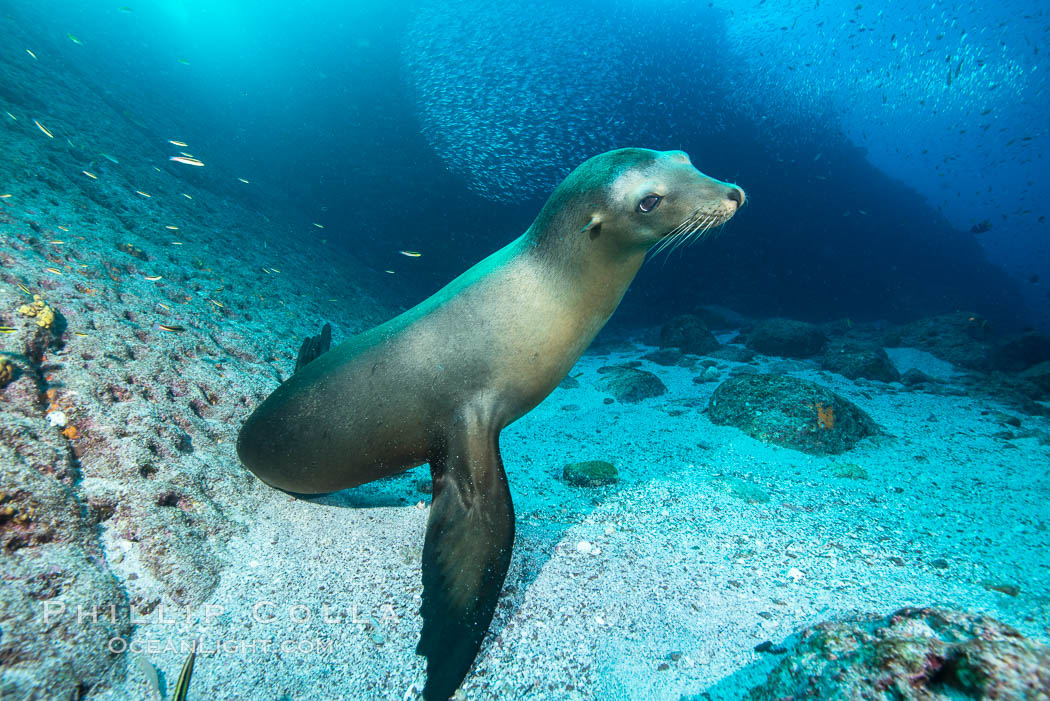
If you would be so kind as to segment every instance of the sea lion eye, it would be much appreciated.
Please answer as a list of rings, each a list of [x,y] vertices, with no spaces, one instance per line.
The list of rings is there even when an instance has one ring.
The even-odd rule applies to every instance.
[[[641,200],[638,205],[638,209],[642,212],[647,213],[651,211],[657,207],[662,199],[661,195],[651,194]]]

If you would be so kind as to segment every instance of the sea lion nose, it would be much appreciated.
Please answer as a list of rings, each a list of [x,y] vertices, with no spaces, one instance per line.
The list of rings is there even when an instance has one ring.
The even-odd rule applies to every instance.
[[[744,191],[738,187],[732,187],[727,194],[727,199],[736,202],[738,208],[744,204],[746,197]]]

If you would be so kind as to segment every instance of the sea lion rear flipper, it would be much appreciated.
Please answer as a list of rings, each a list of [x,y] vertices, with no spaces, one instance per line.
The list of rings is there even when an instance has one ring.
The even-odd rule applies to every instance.
[[[420,612],[423,618],[423,628],[416,652],[427,657],[427,680],[423,696],[428,701],[445,701],[454,693],[471,666],[493,616],[500,591],[509,565],[514,535],[513,506],[498,446],[498,431],[468,430],[461,424],[456,424],[457,433],[431,462],[434,496],[427,527],[422,562],[423,595]]]
[[[329,350],[331,343],[331,325],[326,322],[322,328],[321,332],[318,336],[308,337],[303,341],[299,351],[295,368],[296,373],[304,366]]]

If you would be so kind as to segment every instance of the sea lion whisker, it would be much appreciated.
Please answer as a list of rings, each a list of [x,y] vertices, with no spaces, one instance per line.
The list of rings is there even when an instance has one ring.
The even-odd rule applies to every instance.
[[[662,252],[668,249],[679,236],[681,236],[681,232],[673,236],[669,236],[664,238],[657,247],[653,253],[652,258],[658,255]],[[664,262],[666,263],[666,257]]]
[[[727,224],[732,217],[730,214],[729,216],[723,215],[719,218],[717,225],[713,226],[711,231],[709,237],[714,237],[720,235],[725,229]]]
[[[671,230],[668,235],[678,234],[687,229],[694,224],[697,218],[702,212],[701,208],[697,208],[687,215],[678,226]]]
[[[667,242],[689,228],[697,214],[697,212],[695,212],[686,217],[680,224],[665,235],[661,241],[661,243]]]
[[[712,220],[712,216],[708,214],[700,224],[694,228],[684,238],[679,245],[686,244],[690,244],[710,228],[710,223]]]
[[[694,229],[689,235],[684,243],[690,245],[699,238],[707,231],[710,229],[712,219],[709,216],[702,224]]]
[[[650,257],[654,257],[665,248],[678,236],[685,225],[687,225],[692,216],[677,227],[667,234],[658,242],[657,246],[653,249]]]
[[[705,230],[711,219],[710,214],[701,214],[690,228],[685,237],[683,243],[687,242],[692,237],[699,231]]]
[[[703,227],[708,217],[705,213],[698,213],[693,219],[690,224],[682,233],[682,238],[687,238],[695,232],[699,228]]]
[[[696,222],[685,231],[683,232],[677,237],[675,242],[668,253],[668,257],[679,247],[688,240],[691,235],[700,223],[699,217]]]
[[[659,255],[661,251],[665,250],[674,237],[665,237],[657,246],[651,253],[650,258],[654,258]]]
[[[702,219],[704,215],[702,211],[696,210],[690,218],[682,230],[678,232],[678,236],[686,235],[694,229]]]
[[[690,235],[695,228],[695,227],[678,235],[673,243],[667,253],[667,259],[669,259],[674,252],[676,250],[688,241]]]
[[[721,214],[713,214],[703,228],[699,232],[698,236],[702,236],[715,229],[722,224],[724,220]]]
[[[675,233],[667,235],[663,238],[653,253],[654,257],[670,246],[676,241],[680,241],[681,237],[693,226],[700,215],[699,209],[686,219],[680,226],[675,228]]]

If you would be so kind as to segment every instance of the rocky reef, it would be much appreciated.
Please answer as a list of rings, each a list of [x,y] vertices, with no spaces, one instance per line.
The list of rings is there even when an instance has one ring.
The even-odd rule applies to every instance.
[[[782,701],[786,699],[897,699],[930,701],[964,699],[1050,699],[1050,647],[1030,639],[994,619],[946,609],[928,608],[905,608],[886,616],[866,615],[818,624],[801,632],[799,644],[777,665],[765,683],[750,691],[752,701]]]

